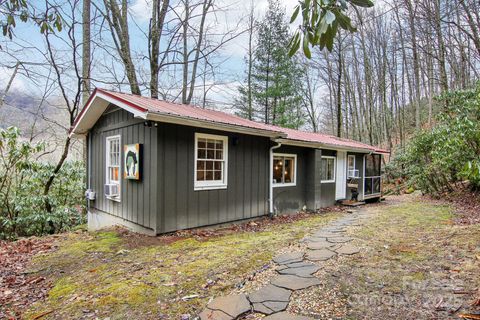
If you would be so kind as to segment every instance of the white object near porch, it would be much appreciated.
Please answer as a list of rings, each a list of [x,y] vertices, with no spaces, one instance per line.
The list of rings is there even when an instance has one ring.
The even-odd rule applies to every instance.
[[[344,151],[337,151],[336,180],[336,200],[346,199],[346,195],[347,161],[347,153]]]

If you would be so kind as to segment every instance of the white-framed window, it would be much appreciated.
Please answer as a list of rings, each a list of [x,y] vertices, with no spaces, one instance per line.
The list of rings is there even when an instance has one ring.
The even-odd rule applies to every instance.
[[[332,156],[322,156],[321,161],[321,183],[334,183],[335,181],[335,172],[336,158]]]
[[[106,138],[106,185],[117,185],[116,189],[111,187],[111,195],[106,197],[113,200],[120,201],[120,192],[121,170],[121,135],[116,135],[114,136],[110,136]]]
[[[275,153],[273,156],[273,187],[294,186],[296,185],[297,163],[297,154],[292,154]]]
[[[359,170],[356,169],[356,156],[354,155],[348,155],[348,160],[347,164],[348,170],[348,178],[358,178],[359,176]]]
[[[228,137],[226,136],[213,135],[209,134],[195,133],[195,142],[194,179],[194,190],[223,189],[227,188],[227,183],[228,153]]]

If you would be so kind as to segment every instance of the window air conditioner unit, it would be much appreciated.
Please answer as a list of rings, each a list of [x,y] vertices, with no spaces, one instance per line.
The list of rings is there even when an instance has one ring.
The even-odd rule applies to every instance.
[[[115,197],[119,195],[119,185],[117,184],[105,184],[104,188],[104,192],[106,197]]]
[[[359,178],[359,170],[357,169],[353,169],[355,170],[348,170],[348,177],[351,178]]]

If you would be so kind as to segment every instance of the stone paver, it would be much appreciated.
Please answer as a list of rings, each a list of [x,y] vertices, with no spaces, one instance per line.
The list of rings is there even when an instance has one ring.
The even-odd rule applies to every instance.
[[[264,304],[260,303],[252,303],[253,311],[259,313],[265,314],[268,315],[273,313],[275,312],[271,309],[265,306]]]
[[[269,285],[263,287],[251,294],[248,297],[252,304],[255,312],[259,312],[265,314],[271,314],[277,312],[282,311],[286,309],[288,305],[292,291],[269,284]]]
[[[308,250],[306,257],[308,260],[315,261],[325,261],[331,258],[336,255],[336,253],[330,250],[326,249],[321,249],[319,250]]]
[[[285,266],[285,267],[292,268],[296,268],[309,266],[316,265],[312,263],[307,261],[303,261],[301,262],[293,263],[286,265]]]
[[[360,252],[360,250],[356,247],[352,245],[348,244],[344,244],[346,245],[343,245],[339,248],[335,250],[338,254],[345,255],[352,255]]]
[[[221,311],[217,310],[211,310],[207,308],[200,313],[199,316],[201,320],[230,320],[235,319],[229,315],[228,315]]]
[[[343,227],[329,227],[331,228],[326,228],[322,230],[329,233],[341,233],[346,232],[346,229]]]
[[[315,285],[319,285],[320,283],[319,279],[312,277],[300,277],[293,275],[280,275],[271,280],[271,284],[280,287],[291,290],[298,290],[307,288]]]
[[[327,241],[331,243],[344,243],[352,241],[353,239],[349,237],[331,237],[327,238]]]
[[[269,315],[270,314],[283,311],[287,308],[289,301],[284,302],[274,301],[267,301],[261,304],[257,303],[253,305],[254,311]]]
[[[275,257],[274,256],[273,261],[278,264],[286,264],[303,261],[303,257],[304,253],[302,252],[289,252],[291,253],[286,253]]]
[[[335,246],[335,243],[327,241],[328,240],[323,240],[321,241],[312,241],[307,242],[307,245],[308,249],[314,250],[325,249]]]
[[[235,319],[239,316],[250,311],[251,309],[250,303],[245,294],[238,294],[236,295],[230,295],[216,298],[211,302],[207,305],[207,313],[210,311],[220,311],[231,317],[228,319]],[[209,315],[205,314],[203,318],[201,317],[201,319],[217,319],[218,318],[204,318],[204,317]],[[219,320],[220,319],[224,319],[223,315]]]
[[[337,233],[328,232],[324,231],[319,231],[315,233],[314,233],[309,237],[312,238],[324,238],[330,237],[341,236],[341,234]]]
[[[306,316],[295,315],[285,312],[280,312],[263,318],[263,320],[313,320],[313,318],[305,317]]]
[[[290,298],[292,291],[269,284],[250,294],[247,298],[253,303],[261,303],[267,301],[279,301],[288,302]]]
[[[279,271],[280,274],[287,275],[295,275],[301,277],[312,277],[312,274],[320,270],[320,267],[316,265],[312,265],[310,266],[306,266],[294,268],[287,268]]]

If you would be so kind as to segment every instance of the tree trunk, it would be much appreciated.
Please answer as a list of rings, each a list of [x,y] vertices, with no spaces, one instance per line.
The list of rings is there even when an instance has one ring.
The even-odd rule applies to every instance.
[[[442,92],[447,92],[449,89],[446,67],[445,56],[445,52],[446,52],[441,23],[441,19],[440,6],[441,5],[440,0],[435,0],[431,2],[433,2],[434,12],[434,26],[436,33],[438,45],[438,49],[439,53],[438,56],[440,76],[440,81]]]
[[[252,90],[252,80],[253,58],[253,37],[255,28],[254,5],[253,0],[250,5],[249,28],[248,51],[248,60],[247,83],[247,117],[249,120],[253,120],[253,113]]]
[[[197,71],[200,54],[203,45],[204,31],[205,23],[208,12],[212,5],[212,0],[204,0],[200,25],[199,30],[199,34],[196,45],[195,52],[195,56],[193,62],[191,73],[191,78],[189,88],[189,92],[187,97],[184,103],[190,104],[194,93],[196,78]]]
[[[163,0],[162,5],[160,5],[160,0],[152,0],[152,17],[150,21],[149,39],[150,81],[150,97],[157,99],[158,97],[158,88],[159,66],[159,51],[165,17],[169,6],[169,0]]]
[[[416,8],[414,9],[412,5],[411,0],[405,0],[408,12],[409,24],[411,35],[411,40],[413,60],[414,77],[414,81],[413,85],[415,94],[415,128],[418,130],[421,124],[420,113],[420,70],[418,57],[417,42],[415,18],[416,12]]]
[[[341,93],[342,77],[343,68],[342,63],[342,51],[341,44],[339,44],[338,49],[338,68],[337,89],[337,137],[342,137],[342,100],[341,102],[342,97]]]
[[[91,53],[90,47],[91,37],[90,35],[91,31],[91,25],[90,18],[91,4],[90,0],[83,0],[82,25],[83,30],[82,31],[83,38],[82,47],[82,104],[85,104],[89,98],[91,89],[90,86],[90,73],[91,65],[90,67]]]
[[[122,0],[122,5],[121,10],[118,6],[116,0],[104,0],[104,4],[107,11],[105,17],[110,27],[110,31],[115,45],[125,67],[126,75],[130,85],[130,89],[132,94],[140,95],[141,93],[135,69],[131,55],[128,22],[128,5],[127,0]]]

